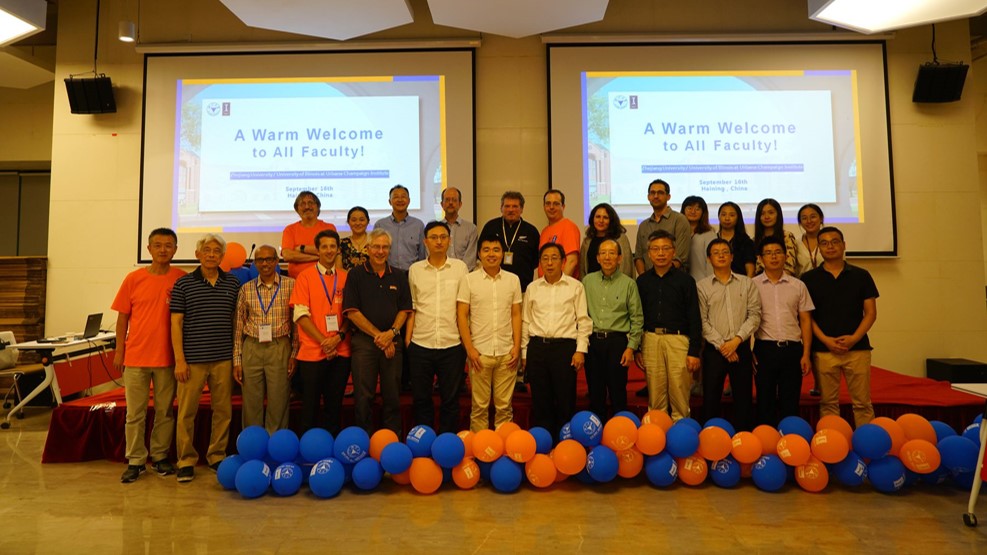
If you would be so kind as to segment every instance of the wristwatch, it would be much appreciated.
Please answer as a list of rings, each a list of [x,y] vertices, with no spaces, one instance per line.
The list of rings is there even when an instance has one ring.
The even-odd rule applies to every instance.
[[[305,245],[303,244],[299,246],[299,251],[303,253],[304,253],[305,249]]]
[[[399,328],[392,328],[391,330],[394,335],[394,337],[400,337],[401,333]]]

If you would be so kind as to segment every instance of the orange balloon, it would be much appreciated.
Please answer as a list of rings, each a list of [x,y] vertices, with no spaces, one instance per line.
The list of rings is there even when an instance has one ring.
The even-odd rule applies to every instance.
[[[504,440],[498,433],[491,430],[482,430],[475,433],[473,437],[472,448],[474,457],[483,462],[494,462],[504,453]]]
[[[777,455],[777,443],[781,438],[781,434],[772,426],[764,424],[756,427],[752,432],[761,442],[763,455]]]
[[[922,416],[912,413],[908,413],[899,417],[896,421],[903,429],[907,440],[922,439],[934,445],[938,444],[938,439],[934,429],[930,422]]]
[[[519,463],[526,463],[532,459],[536,453],[537,446],[536,441],[532,434],[525,430],[518,429],[510,434],[505,441],[504,453],[512,460]]]
[[[552,457],[558,471],[567,475],[575,475],[582,471],[586,463],[587,455],[584,447],[577,441],[571,439],[561,441],[555,448],[552,453]]]
[[[659,454],[664,450],[666,443],[666,439],[665,430],[657,424],[653,423],[642,424],[638,431],[638,437],[635,445],[643,454],[651,456]]]
[[[705,459],[697,455],[694,455],[686,458],[677,460],[678,470],[678,476],[681,481],[687,485],[694,486],[700,485],[706,478],[708,474],[708,465]]]
[[[741,463],[752,463],[762,456],[762,445],[760,440],[751,432],[742,431],[733,436],[731,452],[735,460]]]
[[[602,443],[616,452],[631,449],[637,440],[638,434],[638,429],[634,422],[629,418],[624,416],[614,416],[604,425],[602,437]]]
[[[848,443],[852,443],[853,430],[849,423],[839,415],[827,415],[820,418],[816,426],[817,431],[828,429],[836,430],[845,437]]]
[[[529,483],[535,487],[541,489],[549,487],[554,484],[559,473],[551,457],[544,454],[536,454],[532,459],[525,464],[525,473]]]
[[[473,451],[472,447],[474,434],[469,430],[463,430],[456,435],[463,441],[465,449],[465,453],[464,457],[469,458],[473,457]]]
[[[666,432],[670,429],[673,424],[673,421],[667,412],[655,409],[647,412],[642,418],[642,424],[646,424],[649,423],[656,424],[662,428]]]
[[[902,447],[907,440],[904,429],[893,419],[886,417],[876,417],[870,423],[880,426],[890,435],[892,442],[892,447],[889,455],[898,456]]]
[[[739,463],[741,472],[741,478],[748,479],[752,476],[753,463]]]
[[[465,458],[462,462],[452,469],[452,477],[455,484],[461,489],[471,489],[476,486],[480,478],[480,469],[476,462],[471,458]]]
[[[731,453],[732,447],[732,443],[731,438],[727,432],[720,427],[711,426],[700,431],[698,453],[703,458],[710,461],[717,461],[723,459]]]
[[[822,461],[814,457],[810,456],[809,460],[804,464],[795,468],[795,477],[798,484],[806,491],[815,493],[823,490],[827,486],[829,478],[828,469]]]
[[[618,475],[624,478],[633,478],[639,475],[643,468],[644,462],[644,457],[640,451],[636,448],[616,452],[618,460]]]
[[[229,242],[226,247],[226,251],[222,262],[228,265],[229,269],[236,269],[242,267],[246,260],[246,251],[243,245],[237,242]]]
[[[506,422],[496,427],[496,432],[506,441],[507,437],[513,432],[521,429],[519,425],[514,422]]]
[[[843,461],[849,453],[850,448],[850,444],[840,431],[832,429],[821,429],[813,436],[811,444],[812,455],[824,463],[833,464]]]
[[[933,444],[923,439],[914,439],[906,441],[900,451],[900,458],[902,462],[908,469],[920,474],[928,474],[933,472],[938,469],[941,463],[941,457],[937,447]]]
[[[371,457],[379,462],[382,450],[388,445],[399,441],[398,436],[391,429],[383,428],[374,433],[370,439],[370,446],[369,453]]]
[[[434,493],[441,486],[443,478],[443,473],[441,468],[433,459],[426,457],[418,457],[413,460],[409,472],[410,481],[413,488],[418,492],[427,495]]]
[[[391,477],[394,482],[400,485],[407,485],[411,483],[410,476],[410,469],[398,474],[391,474]]]
[[[556,472],[555,483],[559,483],[564,481],[570,476],[556,470]],[[553,463],[554,465],[554,460]]]
[[[786,434],[777,442],[777,449],[778,455],[785,464],[795,467],[803,465],[807,463],[811,456],[810,445],[804,438],[797,434]]]

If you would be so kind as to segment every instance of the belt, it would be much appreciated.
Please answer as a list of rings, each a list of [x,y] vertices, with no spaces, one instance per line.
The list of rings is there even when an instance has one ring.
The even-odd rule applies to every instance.
[[[688,335],[688,333],[684,331],[666,328],[652,328],[650,329],[646,329],[645,331],[656,334],[661,335]]]
[[[594,331],[591,336],[592,338],[601,339],[606,339],[610,337],[626,336],[628,332],[614,331]]]
[[[756,339],[756,343],[778,348],[786,348],[790,346],[801,346],[803,342],[799,341],[794,341],[784,340],[780,341],[768,340]]]
[[[561,343],[569,341],[576,341],[575,339],[569,338],[552,338],[536,336],[529,336],[529,342],[534,342],[538,343],[551,344]]]

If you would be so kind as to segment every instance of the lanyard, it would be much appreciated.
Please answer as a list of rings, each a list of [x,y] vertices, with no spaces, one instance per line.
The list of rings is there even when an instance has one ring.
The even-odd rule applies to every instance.
[[[517,227],[511,240],[507,245],[507,251],[510,252],[518,234],[522,220],[519,219]],[[506,221],[503,217],[502,220],[502,227],[503,237],[505,241],[507,240]]]
[[[278,281],[277,285],[271,299],[266,308],[264,306],[263,300],[262,300],[259,288],[260,282],[260,278],[258,278],[257,284],[255,287],[255,291],[257,295],[258,301],[261,308],[265,318],[272,307],[275,301],[279,291],[280,287],[280,281]]]
[[[334,271],[333,274],[334,278],[333,283],[332,295],[330,296],[326,283],[321,272],[318,272],[326,297],[330,304],[332,305],[336,293],[337,281],[338,276]]]
[[[803,234],[802,241],[806,247],[806,249],[808,252],[811,266],[813,269],[817,268],[818,264],[816,257],[819,252],[818,239],[817,240],[817,246],[815,250],[809,249],[809,243],[807,235]]]

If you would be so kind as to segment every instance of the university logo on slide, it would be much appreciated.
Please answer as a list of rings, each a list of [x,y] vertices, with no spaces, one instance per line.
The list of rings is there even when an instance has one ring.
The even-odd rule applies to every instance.
[[[616,95],[613,100],[614,107],[618,109],[623,109],[627,108],[628,104],[628,99],[626,95]]]
[[[638,108],[638,95],[630,95],[629,100],[630,98],[630,109],[633,110],[637,110]]]
[[[220,104],[216,102],[212,102],[207,105],[206,109],[208,114],[212,116],[218,115],[220,112]]]

